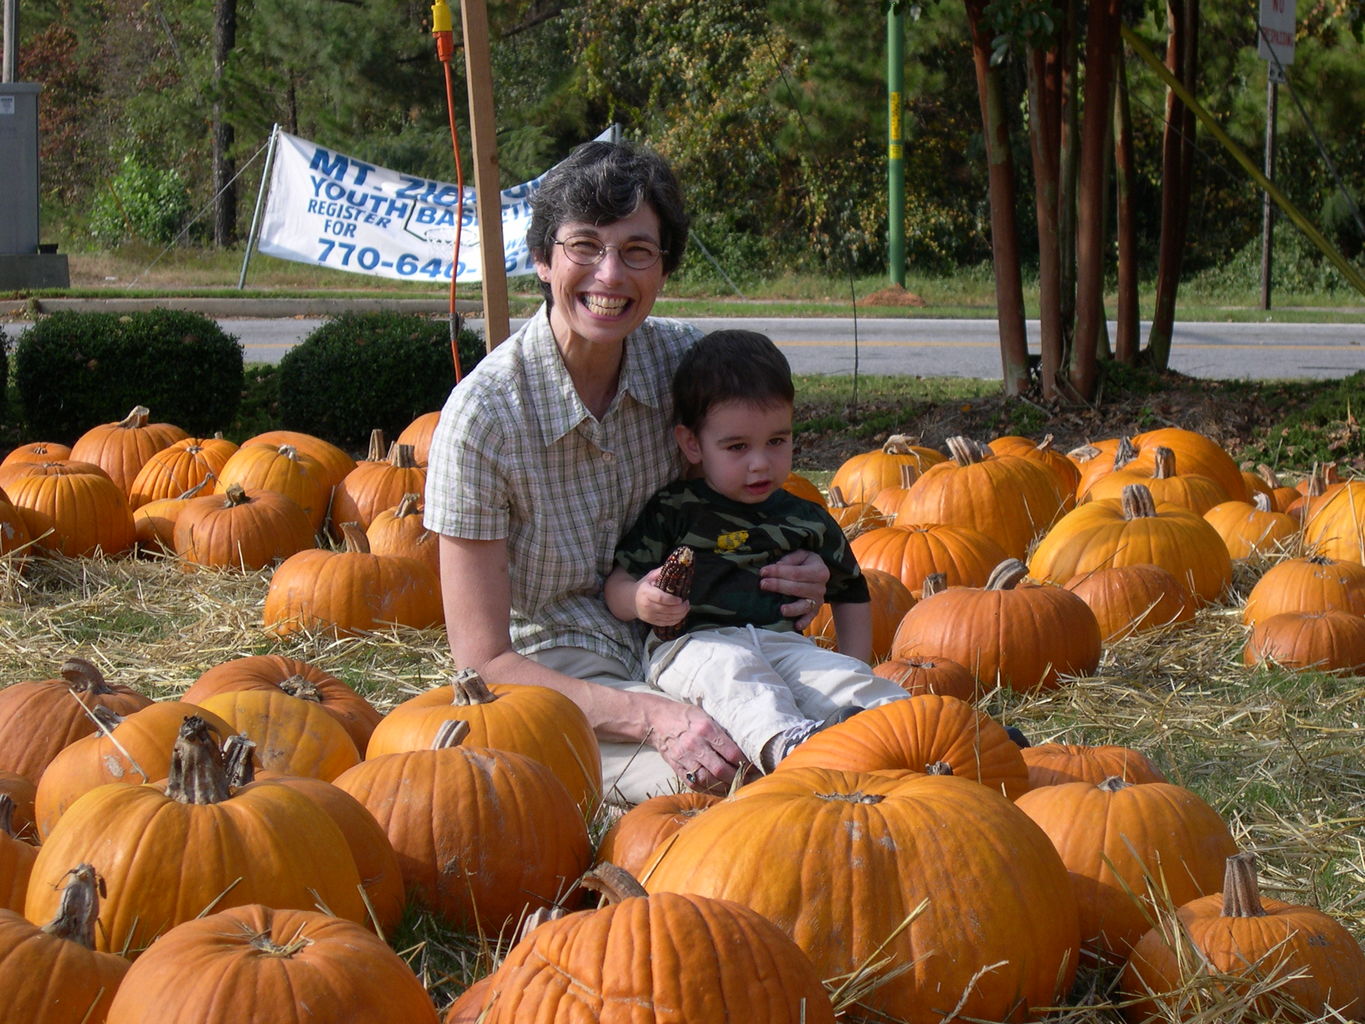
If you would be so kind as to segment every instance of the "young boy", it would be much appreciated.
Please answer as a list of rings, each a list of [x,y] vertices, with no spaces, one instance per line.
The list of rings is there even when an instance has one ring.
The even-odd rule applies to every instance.
[[[769,773],[791,748],[819,730],[867,707],[907,696],[899,686],[870,672],[871,626],[868,587],[838,525],[824,509],[781,489],[791,469],[794,388],[786,359],[766,336],[748,331],[718,331],[701,338],[681,361],[673,380],[675,438],[687,461],[701,469],[701,477],[671,483],[653,496],[617,548],[616,566],[605,582],[605,600],[615,617],[683,631],[677,639],[662,640],[653,632],[646,644],[649,681],[663,692],[703,707],[731,736],[753,765]],[[759,589],[759,568],[798,548],[817,551],[831,570],[825,596],[832,606],[840,652],[824,650],[798,632],[778,608],[787,598]],[[680,544],[694,551],[694,577],[689,599],[673,596],[656,585],[661,563]]]

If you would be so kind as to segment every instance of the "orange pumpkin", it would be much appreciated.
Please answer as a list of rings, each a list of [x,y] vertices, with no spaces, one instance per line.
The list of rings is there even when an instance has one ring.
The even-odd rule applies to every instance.
[[[1286,513],[1273,511],[1269,495],[1257,494],[1250,502],[1230,501],[1220,503],[1205,511],[1204,518],[1217,530],[1233,560],[1274,555],[1296,546],[1299,533],[1299,521]]]
[[[257,570],[311,547],[314,542],[314,530],[305,511],[288,495],[266,489],[248,490],[235,480],[221,494],[217,493],[190,498],[176,515],[172,536],[175,553],[183,560],[182,567],[189,571],[197,566],[246,571]]]
[[[237,450],[219,470],[214,492],[227,495],[234,485],[253,494],[268,491],[286,496],[299,506],[304,513],[312,532],[320,532],[327,514],[332,490],[324,467],[313,457],[289,445],[274,447],[257,444],[246,444]]]
[[[364,534],[355,523],[344,523],[345,547],[339,551],[317,549],[297,551],[277,567],[268,586],[264,606],[265,631],[281,637],[302,630],[322,631],[337,636],[359,635],[398,625],[421,629],[434,628],[443,622],[439,581],[426,564],[405,556],[371,554]]]
[[[0,769],[0,795],[11,800],[11,824],[15,835],[27,842],[36,843],[38,838],[33,818],[36,793],[36,786],[33,781],[16,772]]]
[[[30,463],[28,474],[13,482],[8,489],[9,498],[22,517],[28,533],[37,547],[71,557],[88,557],[100,553],[111,558],[128,551],[136,541],[133,514],[124,491],[104,473],[83,471],[77,463],[66,464],[66,468],[53,464]]]
[[[1276,1021],[1365,1020],[1365,954],[1351,933],[1333,918],[1314,908],[1261,897],[1256,879],[1254,854],[1243,852],[1228,857],[1221,890],[1180,905],[1172,922],[1163,922],[1146,932],[1135,946],[1120,982],[1125,1000],[1124,1017],[1133,1024],[1151,1019],[1174,1019],[1175,1001],[1190,1020],[1225,1002],[1228,993],[1250,1000],[1255,1017]],[[1206,974],[1211,987],[1199,988],[1191,984]],[[1279,979],[1272,985],[1265,984],[1267,978]]]
[[[988,447],[997,455],[1016,455],[1039,463],[1052,473],[1058,488],[1064,499],[1064,508],[1068,509],[1074,505],[1076,488],[1080,477],[1080,470],[1072,459],[1053,447],[1054,436],[1048,433],[1037,444],[1030,438],[1012,435],[1002,436],[988,442]]]
[[[396,554],[414,558],[427,564],[440,579],[438,537],[423,525],[421,495],[410,493],[405,495],[396,507],[379,511],[365,531],[371,552],[378,555]]]
[[[942,573],[949,585],[983,586],[993,570],[1006,556],[1000,545],[980,532],[965,527],[942,524],[898,524],[869,530],[850,541],[850,548],[864,571],[877,569],[898,577],[916,599],[920,598],[924,580],[932,574]]]
[[[426,469],[416,461],[410,445],[396,443],[385,457],[382,431],[376,430],[372,433],[369,457],[359,463],[338,485],[334,493],[330,519],[334,533],[339,534],[341,523],[358,522],[362,530],[367,529],[379,512],[397,506],[408,493],[423,494],[425,489]]]
[[[1064,584],[1067,589],[1085,601],[1095,615],[1103,643],[1108,644],[1132,635],[1192,621],[1196,613],[1196,603],[1187,586],[1161,566],[1133,564],[1101,567],[1074,577]]]
[[[411,445],[413,452],[413,457],[418,464],[425,466],[428,461],[431,442],[440,417],[440,410],[417,415],[395,438],[397,444]]]
[[[1021,753],[1028,767],[1030,789],[1072,782],[1085,782],[1098,785],[1108,778],[1115,777],[1130,783],[1165,782],[1166,778],[1143,754],[1131,748],[1118,745],[1089,745],[1054,743],[1040,743],[1023,749]]]
[[[895,632],[903,615],[915,604],[915,599],[899,578],[890,573],[875,569],[867,569],[862,573],[866,579],[871,597],[870,605],[872,621],[872,655],[874,662],[883,660],[889,656]],[[838,641],[832,606],[824,603],[804,632],[823,647],[836,649]]]
[[[231,732],[245,734],[255,742],[255,760],[260,769],[285,775],[306,776],[330,781],[360,760],[360,754],[345,727],[317,703],[292,696],[277,688],[265,689],[239,689],[201,697],[202,706],[206,712],[219,716],[227,723]]]
[[[1305,549],[1326,557],[1365,564],[1365,480],[1350,480],[1337,485],[1309,503],[1304,520],[1303,537]]]
[[[55,442],[32,442],[27,444],[23,444],[9,451],[0,462],[0,466],[23,462],[40,462],[62,461],[70,458],[70,446]]]
[[[183,428],[167,423],[150,423],[150,409],[140,405],[134,407],[123,420],[93,427],[80,436],[72,446],[70,459],[100,465],[126,497],[142,465],[155,453],[187,436]]]
[[[809,478],[791,471],[780,487],[795,496],[814,503],[822,508],[826,508],[826,499],[819,489]]]
[[[33,845],[20,839],[13,820],[15,807],[14,800],[8,794],[0,793],[0,909],[21,914],[25,902],[28,882],[37,851]]]
[[[911,696],[927,693],[955,697],[965,701],[974,700],[978,685],[976,679],[965,667],[946,657],[917,656],[908,658],[890,658],[873,667],[873,673],[899,684]]]
[[[837,468],[830,481],[830,487],[838,487],[850,502],[869,502],[885,487],[898,485],[902,478],[900,466],[909,465],[918,473],[932,465],[945,460],[944,454],[931,448],[916,445],[908,435],[891,435],[881,448],[850,457]]]
[[[207,482],[210,490],[226,462],[237,450],[237,444],[222,438],[192,438],[186,437],[150,455],[129,486],[129,499],[134,510],[151,501],[179,496]]]
[[[613,864],[639,878],[650,857],[659,846],[689,821],[720,801],[720,796],[690,791],[664,794],[650,798],[628,809],[616,819],[603,835],[597,849],[597,861]]]
[[[181,924],[166,932],[129,970],[110,1007],[108,1024],[164,1024],[169,1021],[221,1024],[244,1021],[270,1021],[274,1024],[301,1024],[308,1021],[401,1021],[413,1024],[436,1024],[439,1017],[423,985],[405,961],[379,938],[356,923],[308,909],[276,909],[258,904],[235,907]]]
[[[1283,560],[1270,567],[1253,586],[1244,604],[1242,618],[1244,624],[1253,626],[1261,619],[1286,611],[1323,611],[1335,609],[1365,616],[1365,565],[1353,561],[1337,560],[1321,556],[1310,556]]]
[[[986,689],[1001,685],[1022,691],[1060,687],[1063,676],[1089,675],[1098,665],[1102,646],[1097,618],[1081,598],[1058,586],[1022,584],[1027,572],[1021,561],[1010,559],[998,566],[984,588],[949,587],[923,600],[904,615],[892,648],[894,657],[945,656],[964,665]]]
[[[324,478],[327,482],[329,501],[331,490],[355,467],[356,462],[347,452],[325,440],[304,432],[287,430],[272,430],[255,435],[243,442],[242,447],[250,445],[264,445],[276,449],[286,445],[301,453],[309,456],[321,464]]]
[[[174,528],[180,513],[188,502],[206,490],[211,491],[211,481],[206,479],[178,496],[147,501],[133,511],[136,543],[140,553],[164,554],[174,554]]]
[[[1143,484],[1148,488],[1156,502],[1178,505],[1201,515],[1217,504],[1230,500],[1226,490],[1218,481],[1198,473],[1178,472],[1175,453],[1169,448],[1157,445],[1147,463],[1137,460],[1095,482],[1087,492],[1084,500],[1121,499],[1124,487],[1131,483]]]
[[[1260,618],[1252,630],[1244,649],[1244,663],[1249,666],[1272,664],[1291,670],[1312,670],[1344,675],[1365,674],[1365,617],[1338,610],[1322,611],[1291,611]]]

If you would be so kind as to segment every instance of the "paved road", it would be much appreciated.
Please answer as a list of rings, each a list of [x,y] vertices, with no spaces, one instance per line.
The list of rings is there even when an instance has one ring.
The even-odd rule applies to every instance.
[[[911,374],[925,376],[957,376],[1000,379],[1001,373],[997,327],[993,320],[852,318],[699,318],[692,321],[703,330],[738,327],[767,332],[785,352],[797,373]],[[1329,324],[1182,323],[1177,325],[1172,350],[1172,369],[1196,377],[1212,379],[1340,378],[1365,368],[1365,323]],[[323,321],[313,318],[220,319],[220,324],[244,343],[247,361],[273,362]],[[1038,323],[1029,322],[1031,350],[1038,351]],[[1145,342],[1148,324],[1141,331]]]

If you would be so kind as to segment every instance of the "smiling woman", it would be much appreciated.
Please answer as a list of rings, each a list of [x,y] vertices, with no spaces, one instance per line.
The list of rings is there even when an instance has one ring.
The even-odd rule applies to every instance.
[[[490,683],[540,684],[570,696],[586,713],[601,743],[606,799],[628,804],[674,787],[683,776],[702,788],[728,784],[742,756],[731,738],[703,711],[653,691],[642,679],[640,629],[614,619],[600,596],[617,540],[651,494],[683,470],[671,433],[670,377],[699,332],[685,323],[650,317],[658,292],[685,252],[689,224],[677,180],[660,156],[630,145],[594,142],[580,147],[548,174],[535,198],[527,239],[546,302],[525,325],[481,362],[449,396],[432,441],[424,513],[426,526],[440,536],[442,581],[451,651],[457,668],[473,668]],[[821,601],[827,570],[802,558],[775,566],[763,587],[787,596],[786,614],[807,618],[808,601]]]

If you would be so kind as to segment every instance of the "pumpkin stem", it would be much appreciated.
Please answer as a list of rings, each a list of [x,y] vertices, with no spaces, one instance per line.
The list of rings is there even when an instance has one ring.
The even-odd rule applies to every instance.
[[[930,597],[947,589],[947,577],[945,573],[935,572],[926,576],[921,589],[921,600]]]
[[[1155,500],[1150,490],[1143,484],[1128,484],[1123,489],[1121,497],[1121,507],[1125,520],[1156,517]]]
[[[186,804],[210,804],[223,802],[231,796],[222,755],[218,747],[213,741],[208,723],[199,716],[190,715],[183,722],[173,748],[166,793],[168,797]]]
[[[1269,465],[1263,463],[1256,466],[1256,474],[1269,486],[1273,488],[1281,486],[1280,480],[1277,475]]]
[[[1266,916],[1260,897],[1255,867],[1256,861],[1255,854],[1250,851],[1243,851],[1229,857],[1226,861],[1222,913],[1223,917],[1253,917]]]
[[[954,773],[951,764],[945,761],[936,761],[925,765],[925,772],[927,775],[938,776],[952,776]]]
[[[919,477],[920,473],[917,467],[907,462],[899,465],[900,483],[900,490],[907,490],[914,484]]]
[[[98,729],[106,733],[111,732],[124,721],[124,716],[103,705],[97,705],[87,709],[88,716],[95,722]]]
[[[578,884],[585,889],[601,894],[606,904],[611,905],[617,904],[626,899],[649,895],[644,887],[625,869],[604,860],[579,878]]]
[[[965,466],[980,462],[993,455],[987,446],[970,438],[959,435],[947,439],[945,443],[951,457],[959,466]]]
[[[884,800],[884,796],[877,794],[865,794],[859,791],[849,793],[815,793],[816,798],[827,800],[872,805],[878,804]]]
[[[1027,566],[1020,560],[1016,558],[1009,558],[998,564],[992,571],[986,583],[985,589],[992,590],[1008,590],[1013,589],[1028,576]]]
[[[278,687],[286,694],[316,703],[322,703],[323,695],[315,683],[298,673],[295,673],[278,683]]]
[[[223,506],[225,508],[239,507],[250,502],[250,499],[241,483],[234,481],[228,485],[224,493],[226,499]]]
[[[837,509],[848,508],[848,503],[839,485],[831,485],[829,489],[829,507]]]
[[[239,788],[251,784],[254,780],[255,767],[252,757],[256,744],[246,733],[232,734],[224,741],[222,749],[225,774],[230,787]]]
[[[1106,776],[1104,780],[1097,784],[1097,788],[1105,792],[1114,793],[1122,790],[1131,786],[1133,784],[1117,775]]]
[[[1168,479],[1176,475],[1176,459],[1174,451],[1168,447],[1158,445],[1153,451],[1153,461],[1154,467],[1151,475],[1155,479]]]
[[[91,662],[83,657],[71,656],[60,667],[59,674],[68,684],[72,690],[79,690],[88,697],[116,692],[107,685],[105,680],[98,668]]]
[[[1258,511],[1265,512],[1273,512],[1270,496],[1264,492],[1258,492],[1251,497],[1251,503]]]
[[[99,891],[103,883],[90,863],[81,863],[67,874],[69,879],[64,887],[57,914],[42,930],[46,934],[77,943],[87,949],[95,949],[95,930],[99,907]]]
[[[1123,468],[1136,459],[1139,453],[1136,447],[1128,436],[1122,436],[1116,448],[1113,465],[1113,469],[1118,470]]]
[[[266,933],[253,933],[249,940],[249,945],[261,955],[278,959],[292,958],[314,942],[302,934],[302,928],[297,932],[287,943],[281,944],[274,943]]]
[[[514,945],[519,943],[540,925],[567,915],[567,911],[560,906],[537,907],[528,913],[521,923],[520,927],[513,941]]]
[[[150,409],[143,405],[136,405],[122,420],[114,425],[121,429],[139,429],[146,426],[150,417]]]
[[[457,671],[451,678],[451,684],[453,691],[453,706],[465,706],[489,704],[499,698],[491,690],[476,670],[467,667]]]
[[[1097,457],[1101,454],[1101,449],[1092,444],[1085,444],[1072,449],[1067,453],[1067,457],[1079,463],[1085,463]]]
[[[882,450],[885,454],[900,455],[911,455],[915,453],[913,449],[918,437],[905,434],[892,434],[884,444]]]
[[[415,457],[415,447],[410,444],[395,442],[390,450],[387,461],[395,468],[404,469],[420,467]]]
[[[1035,445],[1035,450],[1042,452],[1051,450],[1055,437],[1053,433],[1049,433],[1044,435],[1042,439]]]
[[[438,728],[432,742],[432,749],[447,749],[459,746],[472,730],[467,721],[460,719],[453,719],[442,722]]]
[[[13,825],[13,815],[15,808],[15,803],[11,794],[0,794],[0,833],[15,839],[16,834]]]
[[[344,551],[348,553],[355,553],[370,554],[370,547],[367,535],[358,522],[350,521],[339,524],[343,535],[344,545]]]
[[[180,494],[176,496],[178,500],[187,500],[196,496],[212,481],[216,480],[216,474],[210,473],[197,483]]]
[[[386,448],[382,428],[373,428],[370,436],[368,452],[365,461],[376,462],[381,462],[385,460]]]
[[[393,514],[395,518],[401,518],[418,513],[421,497],[418,493],[409,492],[404,494]]]

